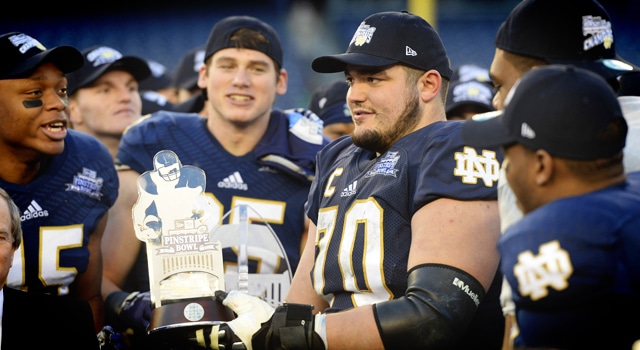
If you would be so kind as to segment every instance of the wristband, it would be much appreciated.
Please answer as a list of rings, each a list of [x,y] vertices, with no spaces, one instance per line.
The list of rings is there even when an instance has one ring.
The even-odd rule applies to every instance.
[[[323,340],[319,334],[315,332],[315,318],[312,313],[313,305],[285,303],[281,306],[277,307],[271,318],[266,322],[262,323],[261,328],[252,336],[252,345],[253,349],[258,350],[300,349],[307,350],[326,350],[326,346]],[[320,332],[324,328],[326,334],[326,326],[323,325],[324,317],[321,317],[319,326]]]

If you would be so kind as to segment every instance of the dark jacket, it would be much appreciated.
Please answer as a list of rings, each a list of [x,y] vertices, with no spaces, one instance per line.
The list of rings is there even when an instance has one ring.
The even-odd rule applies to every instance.
[[[67,296],[55,296],[36,293],[28,293],[5,286],[3,289],[4,293],[4,306],[2,318],[2,350],[25,349],[74,349],[81,350],[100,349],[94,326],[92,311],[89,304],[85,301]]]

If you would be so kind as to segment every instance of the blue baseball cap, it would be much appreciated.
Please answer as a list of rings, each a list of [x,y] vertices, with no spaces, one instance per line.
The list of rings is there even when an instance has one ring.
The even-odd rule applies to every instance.
[[[96,45],[81,51],[84,57],[85,63],[82,68],[68,75],[68,94],[71,96],[79,89],[90,85],[107,72],[117,70],[129,72],[139,83],[151,76],[151,71],[146,60],[133,56],[124,56],[118,51],[110,47]]]

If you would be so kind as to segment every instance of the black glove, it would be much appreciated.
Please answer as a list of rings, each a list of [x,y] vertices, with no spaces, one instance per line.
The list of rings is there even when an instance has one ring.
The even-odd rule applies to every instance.
[[[152,308],[150,296],[150,292],[136,292],[130,293],[121,291],[112,293],[106,298],[105,306],[107,313],[115,314],[119,327],[124,330],[131,329],[136,334],[141,333],[146,335],[150,321]]]
[[[272,349],[290,349],[313,350],[325,350],[325,345],[321,337],[314,330],[315,317],[312,313],[313,306],[309,305],[286,303],[281,306],[277,307],[274,313],[270,319],[262,324],[260,329],[252,336],[252,344],[253,350]]]

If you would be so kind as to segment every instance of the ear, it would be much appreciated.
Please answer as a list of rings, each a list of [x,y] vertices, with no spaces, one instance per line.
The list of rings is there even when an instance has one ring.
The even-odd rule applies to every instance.
[[[535,181],[538,186],[544,186],[550,183],[554,175],[555,171],[555,165],[552,157],[547,151],[543,150],[537,150],[534,157],[535,167]]]
[[[208,65],[206,64],[202,64],[199,70],[198,80],[197,82],[197,86],[202,89],[206,89],[207,87],[207,79]]]
[[[288,75],[287,71],[283,68],[281,68],[279,73],[277,82],[276,83],[276,93],[280,95],[284,95],[286,93],[288,85]]]
[[[69,98],[69,107],[70,122],[74,125],[78,125],[83,123],[83,122],[82,116],[79,110],[78,102],[73,98]]]
[[[423,74],[419,80],[419,87],[420,95],[423,101],[430,101],[435,97],[439,95],[442,84],[442,78],[440,74],[435,70],[429,70]]]
[[[9,262],[10,260],[10,267],[13,267],[14,255],[15,251],[20,248],[16,247],[12,247],[11,251],[9,255],[10,255]]]

